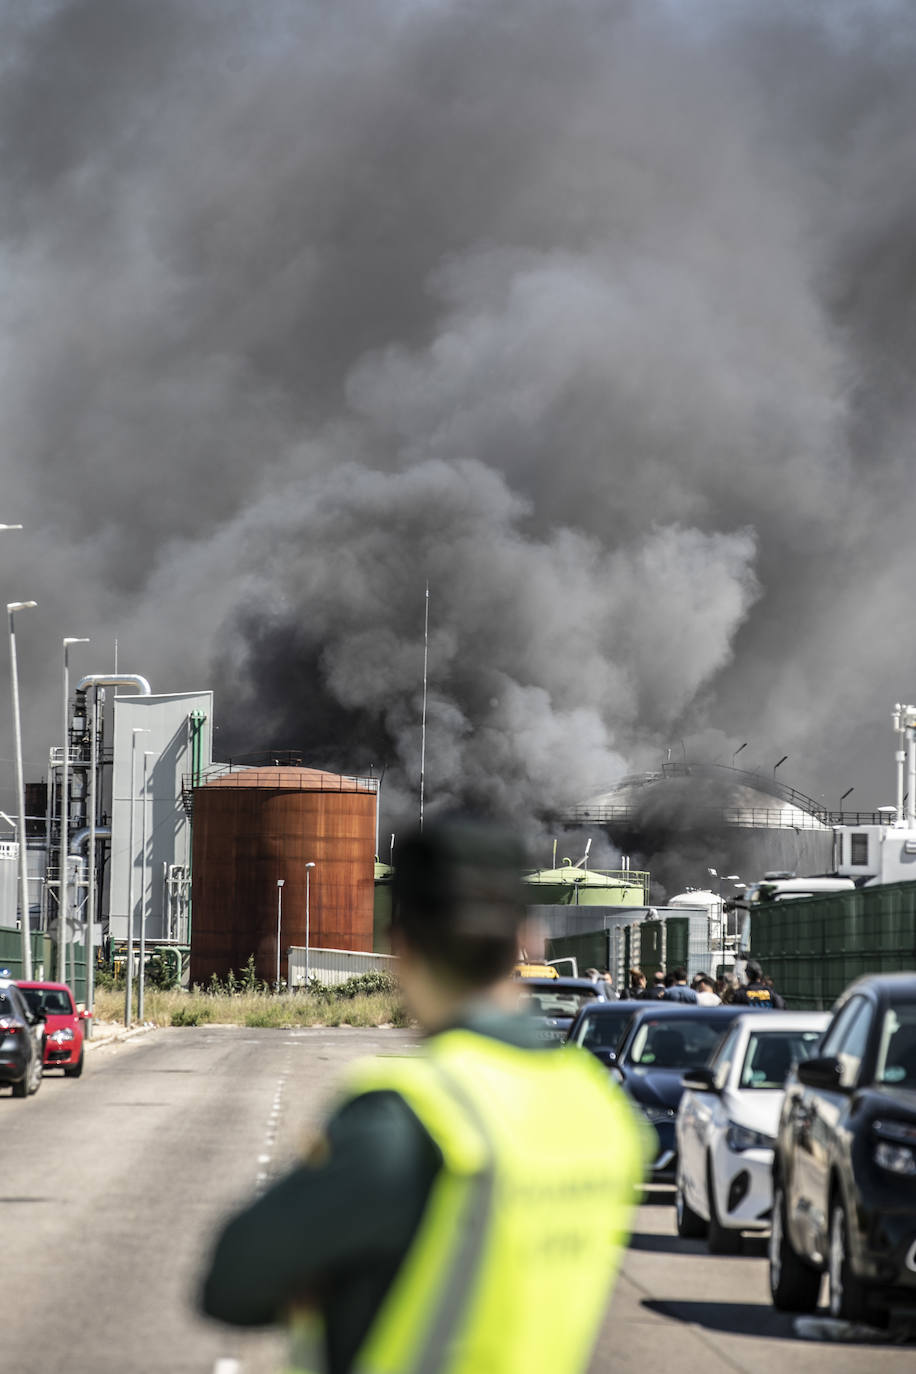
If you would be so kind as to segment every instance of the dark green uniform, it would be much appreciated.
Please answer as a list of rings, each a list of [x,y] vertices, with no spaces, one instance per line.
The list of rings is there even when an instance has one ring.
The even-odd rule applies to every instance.
[[[257,1326],[283,1322],[290,1307],[313,1299],[324,1313],[330,1374],[346,1374],[412,1241],[442,1161],[439,1150],[403,1099],[394,1092],[376,1092],[347,1101],[325,1127],[326,1154],[321,1160],[298,1167],[227,1224],[218,1241],[201,1295],[201,1308],[208,1315],[234,1325]],[[522,1048],[544,1049],[529,1018],[481,1011],[461,1024],[467,1029]]]

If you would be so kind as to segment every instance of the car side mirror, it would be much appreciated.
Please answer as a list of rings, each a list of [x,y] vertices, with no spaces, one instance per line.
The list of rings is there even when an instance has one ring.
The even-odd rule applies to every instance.
[[[700,1092],[715,1093],[719,1092],[715,1082],[715,1074],[711,1068],[704,1066],[696,1066],[686,1071],[682,1078],[684,1088]]]
[[[844,1091],[841,1081],[842,1065],[836,1057],[824,1056],[801,1061],[797,1067],[797,1077],[803,1085],[835,1091]]]

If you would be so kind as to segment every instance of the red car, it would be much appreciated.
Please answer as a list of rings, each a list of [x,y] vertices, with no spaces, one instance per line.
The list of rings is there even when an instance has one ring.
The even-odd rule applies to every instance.
[[[65,984],[53,982],[16,981],[33,1013],[40,1011],[45,1014],[44,1067],[61,1067],[66,1077],[78,1077],[82,1074],[84,1054],[84,1022],[92,1013],[77,1009],[69,987]]]

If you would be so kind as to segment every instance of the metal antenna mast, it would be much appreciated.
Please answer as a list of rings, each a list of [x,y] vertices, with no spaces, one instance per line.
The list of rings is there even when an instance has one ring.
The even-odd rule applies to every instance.
[[[428,669],[428,638],[429,616],[429,585],[427,580],[425,591],[424,653],[423,674],[423,688],[421,742],[420,785],[419,824],[422,833],[424,819],[425,779],[426,728],[427,722],[427,691]]]

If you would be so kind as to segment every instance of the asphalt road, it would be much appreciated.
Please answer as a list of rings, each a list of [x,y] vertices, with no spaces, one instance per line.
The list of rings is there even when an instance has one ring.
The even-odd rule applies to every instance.
[[[291,1162],[318,1120],[342,1066],[358,1054],[411,1052],[411,1037],[403,1032],[342,1029],[285,1031],[209,1027],[157,1031],[131,1042],[94,1049],[78,1082],[48,1075],[36,1097],[23,1101],[0,1097],[0,1250],[6,1262],[0,1274],[0,1364],[13,1374],[270,1374],[282,1367],[283,1339],[275,1333],[239,1334],[198,1317],[192,1304],[198,1276],[220,1216]],[[741,1258],[710,1258],[701,1244],[677,1239],[670,1205],[640,1206],[632,1238],[591,1373],[669,1374],[671,1368],[794,1374],[913,1371],[916,1348],[808,1343],[795,1337],[792,1321],[773,1312],[768,1300],[762,1244],[752,1241]]]

